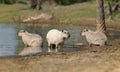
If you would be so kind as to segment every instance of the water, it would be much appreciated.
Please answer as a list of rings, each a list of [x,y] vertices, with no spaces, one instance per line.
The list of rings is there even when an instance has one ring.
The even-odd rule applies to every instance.
[[[62,50],[67,51],[73,51],[80,50],[80,48],[75,48],[74,49],[73,44],[78,43],[86,43],[86,41],[85,37],[80,36],[80,31],[84,29],[84,27],[76,26],[59,25],[51,26],[41,26],[37,27],[33,26],[33,27],[21,24],[22,25],[9,24],[5,24],[1,23],[0,26],[0,56],[12,56],[17,55],[24,49],[24,45],[20,37],[17,36],[17,32],[22,29],[25,30],[29,31],[27,32],[36,33],[42,35],[43,39],[44,39],[43,44],[43,52],[47,52],[47,42],[45,37],[46,37],[47,32],[51,29],[57,29],[61,30],[64,29],[70,32],[71,36],[71,38],[65,41],[65,43],[63,47],[64,49]],[[110,30],[111,39],[117,38],[120,37],[120,32],[114,31],[115,30]],[[86,27],[93,30],[95,30],[95,28],[93,27]]]

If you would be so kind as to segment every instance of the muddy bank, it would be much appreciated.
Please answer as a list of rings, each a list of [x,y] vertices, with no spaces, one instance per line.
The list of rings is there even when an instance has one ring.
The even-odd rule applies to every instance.
[[[96,19],[82,18],[78,20],[67,20],[69,19],[59,20],[55,19],[51,20],[39,20],[26,22],[22,22],[22,24],[26,24],[30,26],[38,26],[49,25],[47,26],[52,25],[70,25],[83,26],[94,26],[95,27],[97,23],[96,24]],[[106,20],[106,24],[107,28],[112,28],[119,29],[120,28],[120,24],[116,23],[114,19],[113,21]],[[21,24],[21,21],[17,21],[19,22],[11,22],[9,23],[16,24]]]
[[[72,52],[68,52],[62,53],[60,52],[56,53],[52,53],[40,54],[22,57],[1,57],[0,60],[1,67],[0,68],[0,72],[58,72],[56,71],[61,72],[120,72],[120,39],[117,39],[109,41],[110,46],[105,46],[101,47],[97,46],[90,47],[88,46],[84,47],[85,49],[80,51]],[[80,48],[82,48],[81,46]]]

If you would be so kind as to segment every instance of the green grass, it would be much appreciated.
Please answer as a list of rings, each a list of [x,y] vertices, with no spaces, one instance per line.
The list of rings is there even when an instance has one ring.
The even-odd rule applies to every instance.
[[[11,18],[12,17],[18,14],[19,14],[17,10],[21,7],[22,7],[22,6],[18,4],[16,5],[8,5],[0,4],[0,22],[8,22]]]
[[[8,5],[0,4],[0,22],[8,22],[15,16],[23,16],[33,15],[38,12],[36,11],[38,10],[33,10],[29,9],[28,5],[18,4]]]
[[[60,5],[54,6],[43,5],[44,7],[43,6],[43,10],[40,11],[36,9],[35,10],[29,9],[29,5],[17,4],[12,5],[8,5],[0,4],[0,22],[9,22],[13,16],[23,16],[25,19],[25,17],[34,16],[40,14],[42,12],[49,13],[50,15],[53,11],[55,13],[55,17],[58,19],[63,19],[61,20],[65,19],[74,20],[78,20],[82,18],[87,18],[85,19],[89,18],[87,19],[91,18],[95,19],[96,17],[96,5],[95,0],[94,2],[90,2],[78,3],[72,5],[64,6],[58,6]],[[116,21],[119,22],[120,17],[120,13],[116,13],[115,15],[114,13],[114,18],[118,20]]]
[[[85,18],[93,18],[94,17],[95,18],[96,13],[95,15],[96,10],[95,12],[95,6],[91,4],[87,3],[82,3],[80,4],[75,4],[68,6],[59,6],[55,9],[55,13],[58,19],[74,19],[72,20],[82,18],[84,17]],[[89,5],[88,6],[88,4],[89,4]]]

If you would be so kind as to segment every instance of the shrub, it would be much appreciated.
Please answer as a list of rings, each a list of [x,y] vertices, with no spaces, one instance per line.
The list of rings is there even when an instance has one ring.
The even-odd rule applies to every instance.
[[[67,5],[79,2],[91,1],[89,0],[55,0],[56,3],[62,5]]]
[[[15,0],[0,0],[0,3],[9,4],[13,4],[17,1]]]

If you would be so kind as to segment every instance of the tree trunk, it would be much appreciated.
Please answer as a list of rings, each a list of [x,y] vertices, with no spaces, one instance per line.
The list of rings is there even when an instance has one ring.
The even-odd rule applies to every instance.
[[[97,14],[97,31],[101,32],[106,33],[106,28],[105,21],[105,17],[104,13],[105,15],[104,10],[104,4],[103,0],[96,0],[97,8],[96,10]]]
[[[109,20],[112,20],[112,7],[110,1],[108,0],[108,6],[109,16]]]
[[[42,8],[42,6],[43,0],[39,0],[38,6],[39,8],[37,9],[41,10]]]
[[[114,3],[114,4],[112,8],[113,12],[118,11],[119,5],[120,7],[119,2],[118,2]]]
[[[38,4],[37,0],[31,0],[31,4],[30,8],[35,9],[37,6],[37,2]]]

